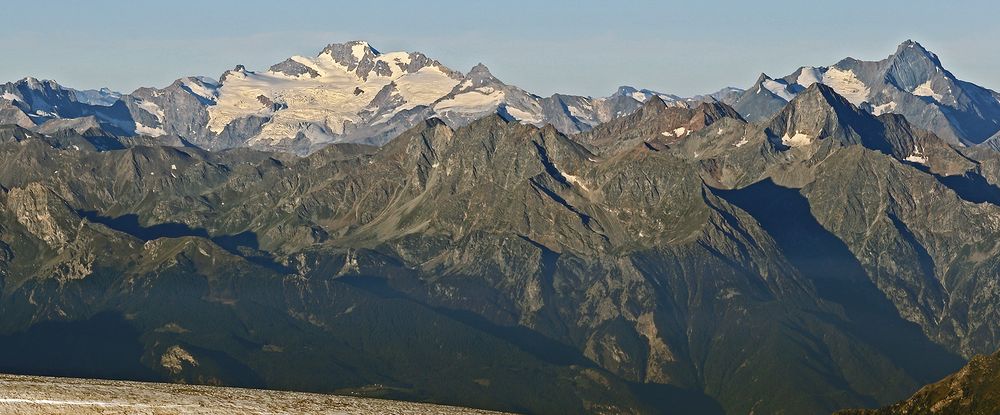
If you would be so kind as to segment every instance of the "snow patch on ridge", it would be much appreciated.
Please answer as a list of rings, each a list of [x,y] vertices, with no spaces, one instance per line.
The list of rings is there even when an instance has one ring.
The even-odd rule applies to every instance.
[[[190,90],[194,94],[209,101],[215,101],[217,97],[217,89],[210,89],[199,83],[193,81],[189,78],[185,78],[182,82],[183,86]],[[206,82],[206,80],[200,80],[205,84],[212,84],[212,82]]]
[[[150,101],[141,100],[137,103],[140,108],[152,115],[156,117],[159,122],[164,122],[165,114],[162,108],[155,103]]]
[[[801,87],[807,88],[813,84],[818,82],[822,82],[823,73],[817,68],[813,67],[803,67],[800,69],[800,73],[796,81],[797,84],[803,86]]]
[[[534,124],[542,122],[541,114],[537,113],[532,113],[513,107],[509,106],[505,106],[506,112],[519,121],[531,124]]]
[[[449,112],[474,113],[484,111],[499,104],[504,99],[504,93],[501,91],[497,91],[492,88],[476,88],[478,89],[458,94],[449,99],[441,101],[433,108],[438,112],[445,113]]]
[[[778,96],[786,101],[791,101],[795,95],[789,91],[788,91],[786,83],[768,79],[763,82],[762,86],[767,89],[774,94]]]

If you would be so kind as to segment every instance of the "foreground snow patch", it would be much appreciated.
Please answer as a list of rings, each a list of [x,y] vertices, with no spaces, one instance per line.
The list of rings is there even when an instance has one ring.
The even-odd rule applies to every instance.
[[[471,414],[476,415],[497,414],[495,412],[447,406],[346,396],[170,384],[5,375],[0,375],[0,413],[25,415],[62,414],[94,415],[100,414],[179,414],[228,415],[273,414],[349,414],[450,415]]]

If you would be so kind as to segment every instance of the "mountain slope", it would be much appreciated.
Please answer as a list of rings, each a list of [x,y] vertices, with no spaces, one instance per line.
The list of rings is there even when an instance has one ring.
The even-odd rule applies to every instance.
[[[350,393],[533,413],[829,413],[840,408],[884,406],[957,369],[965,357],[994,348],[1000,337],[1000,297],[995,282],[1000,236],[1000,155],[982,148],[959,148],[893,114],[872,115],[824,84],[813,83],[767,120],[748,124],[729,106],[716,102],[668,105],[655,97],[633,113],[576,136],[516,121],[496,112],[457,128],[438,118],[422,120],[381,147],[334,143],[306,157],[244,149],[221,151],[131,143],[101,151],[11,126],[0,138],[0,157],[20,162],[0,165],[0,350],[0,370]],[[466,93],[502,92],[511,104],[535,99],[504,88],[482,70]],[[84,360],[81,352],[103,351]]]

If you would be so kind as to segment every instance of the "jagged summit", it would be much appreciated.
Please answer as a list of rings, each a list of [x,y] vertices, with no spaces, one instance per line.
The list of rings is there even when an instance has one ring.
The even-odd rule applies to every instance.
[[[492,75],[488,67],[484,63],[480,62],[471,68],[467,75],[470,76],[477,76]]]
[[[912,52],[913,53],[924,56],[935,61],[940,64],[937,55],[931,52],[919,43],[911,39],[907,39],[898,46],[896,52],[892,55],[897,56],[901,56]]]
[[[224,83],[232,76],[236,75],[237,76],[244,76],[247,74],[247,70],[245,66],[241,64],[237,64],[233,69],[225,71],[222,75],[219,76],[219,82]]]
[[[652,95],[644,102],[641,109],[644,113],[651,111],[655,113],[659,113],[667,108],[667,104],[660,96],[656,95]]]
[[[339,55],[348,54],[359,60],[363,58],[366,55],[372,55],[377,56],[381,54],[378,50],[371,46],[368,41],[360,40],[347,41],[349,42],[328,44],[317,56],[326,54]]]
[[[856,110],[858,107],[854,105],[843,96],[837,93],[835,89],[827,85],[820,83],[813,83],[802,92],[796,95],[790,103],[791,106],[798,108],[808,104],[805,103],[814,103],[818,102],[835,110]]]
[[[467,72],[465,76],[465,81],[471,82],[473,86],[479,87],[488,84],[501,82],[492,73],[486,65],[482,63],[478,63]]]
[[[919,96],[929,96],[947,105],[952,104],[953,96],[947,96],[950,92],[954,92],[951,85],[947,85],[954,81],[954,77],[951,73],[944,69],[938,57],[924,48],[919,43],[908,40],[899,46],[896,52],[888,58],[886,73],[886,78],[901,89]],[[933,87],[939,87],[940,92]]]

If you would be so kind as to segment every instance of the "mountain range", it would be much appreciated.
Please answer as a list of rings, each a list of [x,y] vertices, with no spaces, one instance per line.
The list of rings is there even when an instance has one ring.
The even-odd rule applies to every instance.
[[[113,136],[170,136],[210,150],[243,147],[307,154],[331,143],[342,142],[380,145],[425,119],[440,118],[451,126],[461,126],[489,114],[498,113],[507,118],[539,126],[551,123],[564,133],[583,132],[612,118],[633,112],[652,95],[683,104],[685,98],[624,86],[609,97],[599,98],[557,94],[544,98],[507,84],[494,77],[485,65],[479,64],[463,75],[418,52],[382,53],[361,40],[340,44],[331,44],[314,57],[294,56],[263,71],[251,71],[240,65],[222,74],[217,81],[207,77],[185,77],[164,88],[141,88],[127,95],[105,89],[82,91],[65,88],[52,81],[40,81],[30,78],[0,86],[0,121],[31,129],[55,119],[91,117]],[[715,94],[722,97],[739,91],[729,88]],[[715,98],[709,95],[688,99],[694,101]]]
[[[219,79],[185,78],[164,89],[142,89],[109,101],[32,78],[4,86],[6,106],[1,136],[0,196],[0,372],[191,383],[362,395],[526,413],[826,414],[846,408],[874,408],[900,401],[1000,345],[1000,284],[1000,154],[984,140],[939,135],[923,117],[911,120],[903,94],[893,111],[875,111],[875,94],[845,93],[845,69],[817,68],[823,81],[791,88],[775,110],[747,109],[764,94],[732,89],[690,99],[625,87],[609,98],[537,97],[501,83],[480,66],[462,76],[416,54],[380,54],[362,42],[330,46],[316,58],[293,58],[259,74],[238,67]],[[549,123],[582,106],[623,105],[604,119],[575,114],[576,124]],[[349,121],[341,131],[299,120],[316,117]],[[924,49],[907,41],[890,60],[908,58]],[[946,116],[954,131],[973,131],[966,118]],[[949,106],[942,99],[918,102],[928,110]],[[351,105],[311,106],[332,96]],[[873,91],[875,83],[858,69],[857,80]],[[391,119],[397,134],[373,119]],[[875,72],[886,63],[857,63]],[[986,115],[987,103],[973,100],[975,109]],[[167,133],[134,135],[146,127]]]
[[[686,98],[627,86],[604,98],[557,94],[543,98],[498,80],[482,63],[463,75],[418,52],[380,52],[363,40],[329,45],[314,57],[294,56],[263,71],[251,71],[240,65],[222,74],[218,81],[204,76],[183,77],[165,88],[141,88],[128,94],[102,90],[77,90],[30,78],[0,86],[0,122],[32,129],[55,119],[94,118],[106,135],[164,137],[168,142],[179,140],[211,150],[239,147],[307,154],[335,142],[381,145],[424,119],[438,118],[455,128],[495,112],[507,118],[539,126],[551,124],[564,134],[585,132],[609,120],[632,113],[653,95],[679,106],[695,106],[701,102],[718,101],[731,105],[746,119],[755,123],[771,116],[812,83],[824,83],[872,114],[896,113],[956,145],[991,145],[1000,139],[991,140],[1000,130],[1000,93],[960,80],[944,68],[937,56],[909,39],[885,60],[873,62],[848,58],[828,67],[804,66],[786,77],[773,79],[764,73],[748,90],[729,87],[715,93]]]

